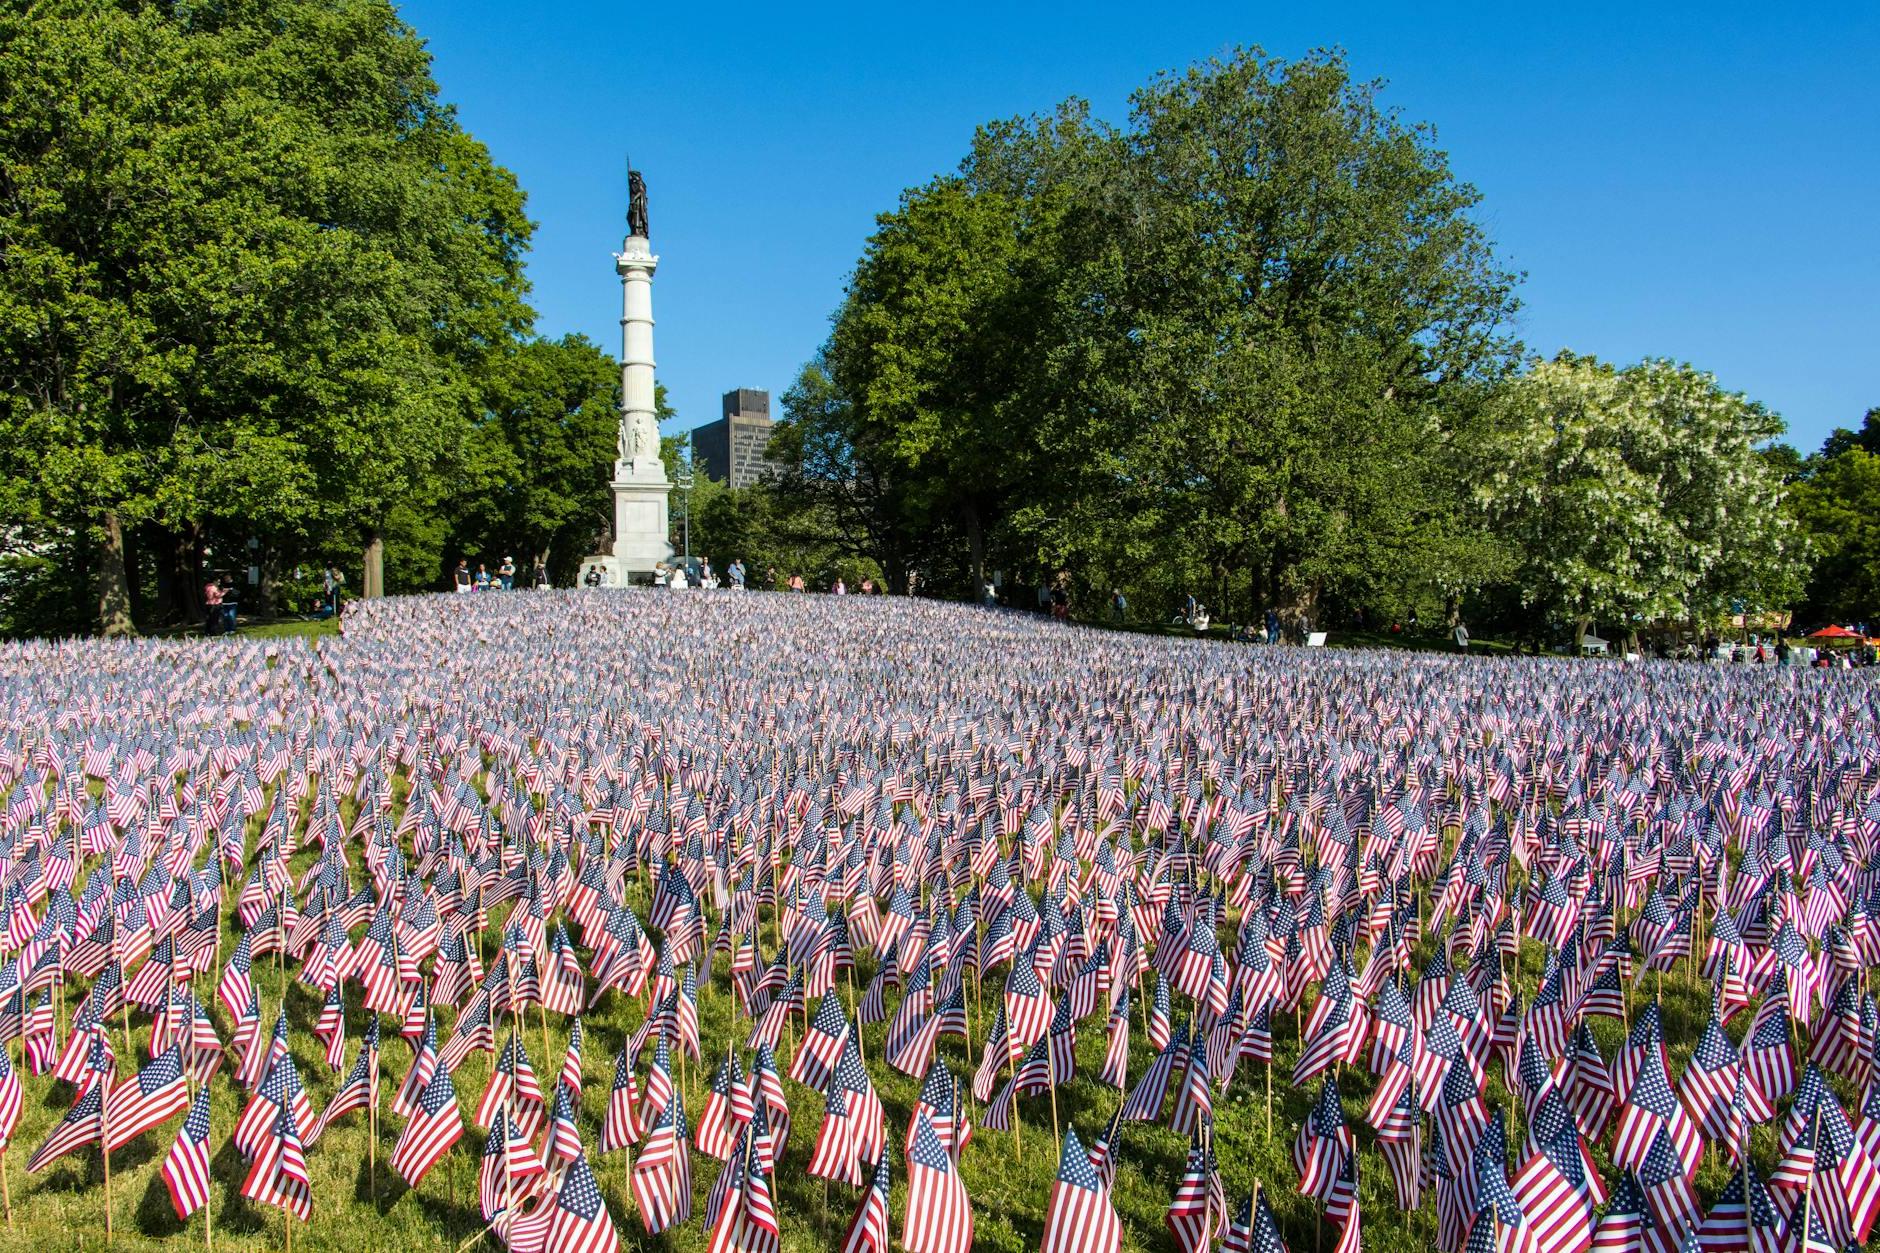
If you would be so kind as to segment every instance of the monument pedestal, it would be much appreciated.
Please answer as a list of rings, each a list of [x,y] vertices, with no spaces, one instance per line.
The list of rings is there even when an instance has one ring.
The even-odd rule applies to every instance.
[[[583,581],[589,569],[598,565],[602,572],[602,587],[626,587],[637,581],[648,582],[659,564],[668,561],[672,554],[668,506],[671,483],[665,478],[662,464],[656,462],[634,466],[616,464],[612,488],[615,503],[613,551],[584,558],[576,577]]]
[[[656,565],[667,561],[672,553],[668,507],[671,484],[665,477],[662,464],[655,460],[652,464],[616,468],[616,477],[611,485],[615,499],[614,558],[618,586],[626,585],[633,574],[651,575]]]

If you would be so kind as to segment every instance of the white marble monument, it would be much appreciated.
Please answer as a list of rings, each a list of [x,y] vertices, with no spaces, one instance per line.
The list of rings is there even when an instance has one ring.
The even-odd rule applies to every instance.
[[[611,485],[614,496],[614,538],[611,552],[584,559],[578,576],[584,583],[590,568],[601,567],[603,586],[627,586],[637,575],[644,579],[670,557],[668,498],[671,488],[660,457],[660,439],[655,412],[655,363],[653,345],[652,279],[660,259],[651,251],[647,233],[644,186],[637,171],[631,173],[630,233],[613,260],[623,288],[621,411]]]

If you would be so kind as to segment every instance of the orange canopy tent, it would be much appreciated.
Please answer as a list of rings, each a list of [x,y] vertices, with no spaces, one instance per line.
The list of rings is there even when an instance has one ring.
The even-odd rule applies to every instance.
[[[1841,626],[1831,624],[1808,634],[1805,638],[1813,640],[1857,640],[1862,638],[1858,633]]]

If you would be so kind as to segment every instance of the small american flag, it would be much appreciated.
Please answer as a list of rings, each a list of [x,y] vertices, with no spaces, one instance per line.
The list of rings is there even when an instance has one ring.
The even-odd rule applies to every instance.
[[[106,1144],[109,1150],[114,1151],[188,1107],[190,1099],[182,1068],[180,1049],[174,1044],[127,1081],[115,1086],[105,1101],[104,1120],[108,1133]]]
[[[259,1203],[272,1205],[285,1211],[304,1222],[312,1216],[310,1180],[292,1106],[283,1104],[276,1107],[278,1111],[270,1134],[265,1138],[240,1190],[241,1195]]]
[[[548,1226],[544,1253],[618,1253],[618,1239],[610,1216],[585,1155],[576,1156],[564,1175],[555,1200]]]
[[[1050,1194],[1040,1253],[1117,1253],[1121,1246],[1121,1223],[1106,1184],[1092,1165],[1073,1128],[1067,1130],[1062,1147],[1060,1168]]]
[[[890,1179],[888,1157],[885,1148],[877,1160],[871,1181],[845,1233],[838,1253],[888,1253],[890,1246]]]
[[[179,1219],[185,1221],[208,1200],[211,1183],[208,1140],[210,1135],[210,1105],[208,1088],[198,1090],[174,1143],[163,1161],[160,1171]]]
[[[439,1064],[419,1099],[417,1110],[411,1115],[394,1150],[391,1161],[392,1167],[413,1189],[417,1188],[426,1174],[458,1140],[463,1132],[463,1120],[449,1069]]]
[[[27,1173],[36,1173],[65,1155],[98,1140],[102,1133],[101,1118],[106,1084],[101,1082],[88,1086],[45,1141],[36,1149],[27,1162]]]
[[[971,1247],[974,1223],[970,1202],[962,1179],[926,1116],[917,1112],[913,1136],[907,1155],[909,1178],[907,1210],[903,1228],[902,1245],[911,1253],[963,1253]]]

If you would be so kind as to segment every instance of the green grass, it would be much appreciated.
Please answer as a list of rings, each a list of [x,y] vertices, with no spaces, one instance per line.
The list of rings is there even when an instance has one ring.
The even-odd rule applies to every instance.
[[[340,634],[339,618],[334,617],[322,618],[283,618],[270,621],[244,621],[239,624],[236,632],[238,636],[252,638],[278,638],[331,636]],[[145,633],[151,637],[169,639],[205,638],[200,623],[158,627]]]
[[[481,1230],[474,1183],[483,1134],[467,1124],[490,1074],[490,1055],[476,1053],[454,1074],[466,1135],[415,1191],[407,1188],[387,1166],[402,1121],[382,1109],[374,1171],[363,1110],[335,1125],[309,1153],[316,1218],[294,1232],[294,1245],[308,1250],[453,1249]],[[1217,1152],[1232,1208],[1258,1183],[1264,1186],[1293,1251],[1318,1247],[1317,1206],[1298,1194],[1289,1148],[1318,1088],[1294,1089],[1287,1079],[1299,1048],[1292,1015],[1277,1016],[1270,1131],[1265,1068],[1244,1063],[1216,1100]],[[3,1247],[103,1248],[103,1171],[97,1148],[82,1150],[30,1179],[19,1166],[69,1106],[71,1091],[48,1076],[25,1077],[27,1100],[8,1161],[15,1219]],[[1057,1158],[1049,1099],[1023,1099],[1018,1136],[976,1126],[962,1169],[974,1203],[977,1250],[1036,1250]],[[718,1164],[696,1153],[694,1220],[659,1238],[646,1237],[626,1187],[627,1153],[595,1153],[615,1051],[641,1018],[641,1004],[613,992],[586,1020],[581,1130],[625,1247],[702,1251],[709,1241],[700,1220]],[[821,1118],[821,1095],[785,1079],[793,1121],[775,1183],[785,1250],[827,1249],[844,1229],[861,1191],[809,1178],[805,1169]],[[204,1239],[205,1216],[178,1223],[157,1170],[179,1123],[174,1119],[112,1157],[110,1190],[117,1248],[175,1249]],[[1162,1219],[1182,1173],[1187,1142],[1163,1126],[1125,1124],[1114,1196],[1131,1250],[1171,1250]],[[1347,1070],[1342,1088],[1346,1113],[1362,1145],[1360,1174],[1366,1250],[1424,1249],[1436,1238],[1433,1195],[1415,1215],[1398,1212],[1387,1169],[1361,1119],[1374,1083],[1362,1070]],[[236,1195],[246,1168],[227,1141],[242,1102],[227,1070],[214,1079],[214,1242],[219,1249],[254,1250],[283,1247],[282,1216]],[[1059,1091],[1057,1118],[1088,1143],[1104,1126],[1123,1096],[1092,1081],[1106,1050],[1101,1015],[1080,1026],[1076,1076]],[[676,1073],[695,1123],[713,1061],[733,1039],[741,1052],[750,1021],[734,1018],[723,959],[699,1006],[707,1069],[688,1062]],[[904,1169],[898,1148],[919,1083],[881,1062],[885,1024],[863,1033],[870,1071],[888,1111],[897,1234],[906,1203]],[[311,1031],[321,999],[290,978],[285,991],[295,1059],[319,1110],[341,1077],[325,1065]],[[1684,967],[1663,983],[1666,1028],[1676,1075],[1701,1032],[1708,1005],[1707,988]],[[564,1023],[551,1015],[546,1057],[539,1013],[527,1021],[523,1042],[545,1088],[559,1071],[568,1039]],[[992,1006],[973,1012],[974,1045],[943,1038],[938,1055],[969,1079]],[[383,1097],[387,1105],[410,1056],[387,1022]],[[267,1022],[281,998],[282,979],[271,961],[254,973]],[[1139,1009],[1132,1014],[1131,1082],[1151,1061]],[[1721,1160],[1710,1154],[1698,1179],[1706,1205],[1727,1180]],[[1594,1030],[1609,1061],[1623,1036],[1620,1023],[1597,1018]],[[1756,1165],[1766,1173],[1776,1157],[1773,1124],[1756,1134]],[[345,1067],[350,1066],[365,1016],[354,986]],[[1522,952],[1523,985],[1531,990],[1540,970],[1541,948],[1530,941]],[[148,1037],[148,1017],[134,1012],[132,1034],[141,1062]],[[1509,1108],[1496,1066],[1490,1078],[1490,1104]],[[853,985],[860,992],[873,964],[864,958]],[[440,1041],[448,1040],[451,1011],[440,1011]],[[1633,1000],[1640,1006],[1655,986],[1650,975]],[[1611,1181],[1610,1162],[1603,1144],[1593,1151]],[[645,888],[635,883],[629,897],[644,910]],[[211,1006],[225,1039],[230,1025],[219,1006]],[[1513,1118],[1509,1138],[1518,1149],[1524,1132]],[[779,1047],[779,1063],[786,1068],[792,1051]],[[783,1043],[801,1035],[799,1018]]]
[[[335,617],[308,619],[282,619],[271,622],[247,623],[238,627],[237,634],[244,637],[259,638],[278,638],[334,636],[340,634],[340,619]]]

